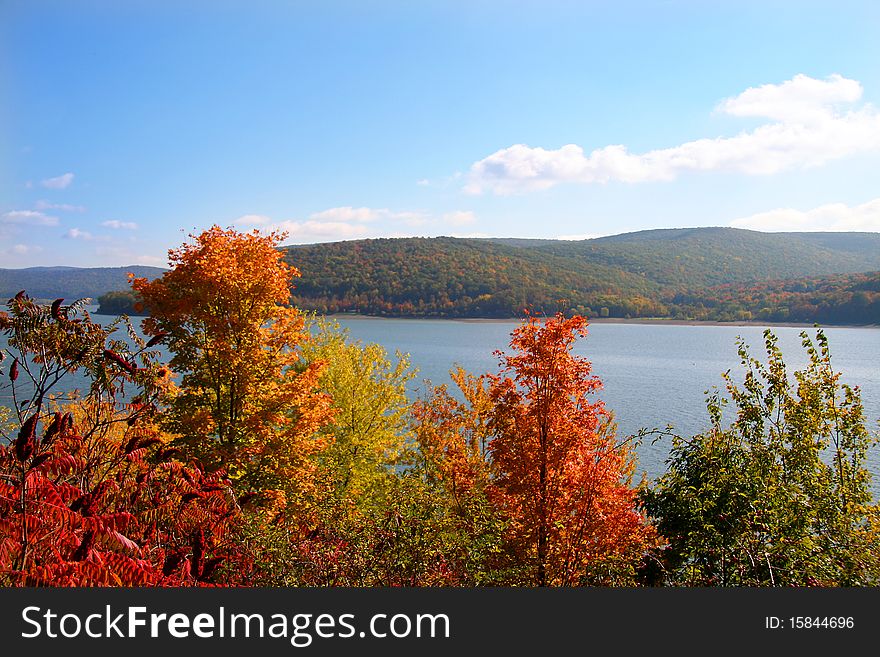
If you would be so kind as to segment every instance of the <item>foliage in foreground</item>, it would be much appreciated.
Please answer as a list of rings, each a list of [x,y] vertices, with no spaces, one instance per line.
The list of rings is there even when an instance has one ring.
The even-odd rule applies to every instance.
[[[653,487],[643,492],[644,503],[669,545],[660,553],[667,580],[674,584],[737,586],[877,585],[880,581],[880,556],[876,506],[870,506],[869,474],[864,464],[871,441],[858,391],[840,383],[840,374],[832,368],[827,338],[820,329],[812,340],[805,331],[801,334],[808,359],[806,368],[789,374],[774,336],[769,330],[764,333],[765,363],[751,356],[742,340],[738,349],[745,371],[744,383],[738,384],[726,373],[727,390],[737,415],[729,428],[722,425],[722,408],[729,402],[716,390],[707,402],[712,424],[708,432],[689,438],[674,438],[667,471]]]
[[[286,304],[288,285],[297,272],[278,258],[278,235],[242,234],[213,227],[171,254],[175,267],[158,281],[133,283],[153,314],[144,325],[150,341],[141,339],[124,318],[102,327],[79,304],[39,304],[20,292],[0,315],[3,337],[0,422],[0,585],[549,586],[662,584],[679,585],[874,585],[880,583],[880,514],[870,498],[866,456],[871,442],[858,392],[840,383],[823,333],[803,337],[809,364],[789,374],[772,333],[765,334],[766,362],[753,358],[740,343],[744,382],[726,374],[728,402],[717,391],[709,400],[710,428],[700,436],[674,438],[666,473],[653,485],[633,486],[634,454],[616,435],[611,415],[594,396],[601,384],[571,346],[587,332],[584,317],[529,317],[513,333],[496,374],[451,373],[456,390],[439,385],[411,404],[405,391],[414,374],[406,356],[389,357],[380,346],[355,343],[333,322],[306,319]],[[158,358],[158,343],[168,343],[180,380]],[[732,402],[737,414],[731,426],[722,424],[722,408]]]
[[[8,303],[9,312],[0,316],[0,327],[8,341],[2,390],[13,412],[2,427],[3,443],[0,447],[0,584],[72,586],[99,585],[153,585],[176,586],[223,581],[222,562],[239,560],[236,545],[230,541],[231,520],[238,511],[222,471],[204,473],[197,465],[183,461],[155,422],[161,401],[171,385],[168,369],[155,363],[155,354],[131,332],[134,347],[110,336],[117,326],[100,327],[77,304],[62,307],[60,299],[50,306],[40,306],[22,293]],[[77,374],[90,387],[84,396],[59,394],[62,382]]]

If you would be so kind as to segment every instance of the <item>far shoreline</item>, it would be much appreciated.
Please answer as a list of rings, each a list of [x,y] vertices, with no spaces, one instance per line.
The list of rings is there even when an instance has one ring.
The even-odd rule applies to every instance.
[[[772,328],[776,327],[795,328],[813,328],[818,325],[811,323],[785,322],[765,322],[749,320],[726,322],[711,320],[692,320],[665,318],[588,318],[588,324],[619,324],[642,325],[695,326],[728,327],[757,327]],[[321,316],[333,319],[384,320],[392,319],[397,320],[417,320],[446,321],[468,323],[516,323],[523,320],[515,318],[444,317],[381,316],[352,313],[335,313]],[[880,328],[880,324],[819,324],[817,328],[849,328],[876,329]]]
[[[611,318],[587,317],[589,325],[606,324],[649,325],[654,326],[696,326],[719,327],[755,327],[772,328],[776,327],[793,328],[814,328],[817,324],[794,322],[765,322],[753,320],[746,320],[727,322],[712,320],[693,320],[666,318]],[[331,319],[384,320],[412,320],[472,323],[521,323],[521,318],[442,317],[386,316],[370,315],[355,313],[343,313],[323,314],[317,313],[321,316]],[[840,328],[879,329],[880,324],[819,324],[818,328]],[[98,313],[99,308],[89,312],[109,316],[125,314],[133,318],[140,318],[148,316],[140,313]],[[306,314],[311,314],[310,311],[302,311]]]

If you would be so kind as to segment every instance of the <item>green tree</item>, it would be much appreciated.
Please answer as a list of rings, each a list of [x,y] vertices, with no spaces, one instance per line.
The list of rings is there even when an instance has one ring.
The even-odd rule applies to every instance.
[[[764,334],[765,363],[751,356],[743,340],[738,340],[739,352],[745,371],[743,383],[737,385],[728,371],[725,375],[726,389],[736,409],[736,418],[728,428],[722,425],[722,409],[728,402],[717,389],[707,400],[712,429],[693,438],[674,437],[667,470],[654,487],[643,492],[644,504],[668,543],[661,557],[670,584],[737,586],[831,585],[854,586],[880,583],[877,544],[877,506],[870,506],[869,473],[864,464],[872,438],[866,424],[858,389],[840,383],[840,373],[833,370],[827,338],[820,329],[813,340],[806,332],[801,334],[808,359],[806,367],[789,375],[775,337],[768,329]]]

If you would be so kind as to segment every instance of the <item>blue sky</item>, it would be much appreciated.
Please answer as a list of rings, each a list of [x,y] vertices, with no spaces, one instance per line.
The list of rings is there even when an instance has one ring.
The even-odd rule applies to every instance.
[[[880,230],[880,2],[478,2],[63,2],[0,0],[0,266],[165,264],[166,251],[209,225],[287,229],[289,244],[384,236],[453,235],[577,238],[653,228],[720,225],[766,230]]]

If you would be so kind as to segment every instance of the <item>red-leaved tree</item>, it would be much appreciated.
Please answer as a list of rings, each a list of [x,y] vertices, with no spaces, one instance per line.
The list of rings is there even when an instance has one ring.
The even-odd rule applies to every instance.
[[[630,486],[634,463],[629,450],[615,441],[614,426],[601,401],[591,401],[591,396],[602,384],[591,372],[591,362],[571,353],[576,339],[586,335],[586,319],[577,315],[567,320],[561,313],[543,322],[532,316],[512,333],[512,356],[499,352],[503,372],[492,378],[489,395],[494,405],[489,426],[493,435],[489,448],[495,472],[491,496],[508,521],[507,542],[518,566],[520,584],[570,586],[585,583],[614,583],[635,569],[655,534],[637,507],[636,491]]]
[[[169,371],[155,361],[156,352],[131,332],[128,341],[113,337],[117,322],[107,328],[92,321],[80,303],[62,307],[60,299],[50,306],[38,304],[22,293],[8,302],[8,312],[0,313],[0,327],[9,344],[0,357],[5,363],[0,393],[8,411],[0,435],[0,585],[78,586],[195,585],[236,582],[246,560],[239,546],[229,538],[239,509],[222,472],[204,476],[197,463],[187,462],[179,451],[169,446],[170,437],[158,428],[155,419],[171,383]],[[89,388],[80,394],[67,392],[74,374]]]

